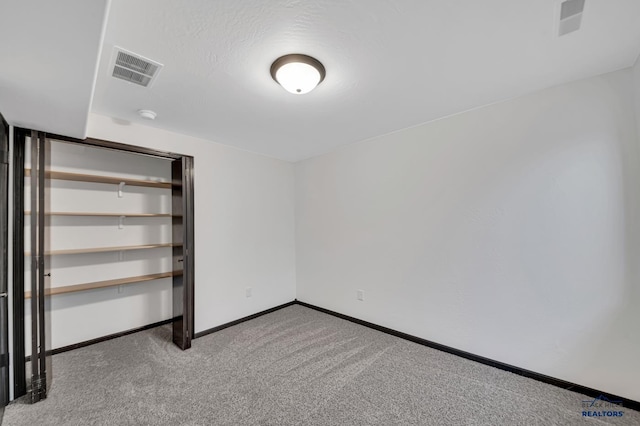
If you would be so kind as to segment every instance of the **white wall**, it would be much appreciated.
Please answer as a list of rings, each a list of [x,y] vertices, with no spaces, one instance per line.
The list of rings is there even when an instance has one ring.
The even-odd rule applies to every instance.
[[[295,298],[295,277],[293,164],[217,144],[213,142],[114,119],[96,114],[90,114],[88,137],[109,140],[194,156],[195,212],[195,332],[201,331],[291,301]],[[252,286],[253,296],[247,299],[244,290]]]
[[[636,122],[639,136],[640,138],[640,55],[632,69],[633,73],[633,82],[634,80],[633,91],[635,100],[636,112]]]
[[[296,227],[297,299],[509,364],[640,401],[640,332],[640,296],[637,268],[640,215],[639,201],[640,175],[630,69],[549,89],[370,140],[296,164]],[[365,302],[356,301],[357,289],[365,290]]]

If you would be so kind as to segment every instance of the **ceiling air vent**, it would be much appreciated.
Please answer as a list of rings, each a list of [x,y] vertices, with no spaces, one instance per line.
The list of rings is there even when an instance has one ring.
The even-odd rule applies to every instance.
[[[112,72],[112,76],[148,88],[157,76],[163,64],[161,64],[115,46],[111,68]]]
[[[561,3],[559,33],[560,36],[576,31],[580,28],[582,16],[584,10],[585,0],[566,0]]]

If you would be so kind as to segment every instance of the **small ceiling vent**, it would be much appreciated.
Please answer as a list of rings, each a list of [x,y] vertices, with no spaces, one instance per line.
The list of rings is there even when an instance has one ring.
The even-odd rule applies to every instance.
[[[576,31],[580,28],[583,13],[585,4],[585,0],[566,0],[561,3],[559,33],[560,36]]]
[[[112,72],[112,76],[148,88],[155,79],[163,65],[159,63],[143,57],[134,53],[125,50],[116,46],[114,49],[112,63],[110,69]]]

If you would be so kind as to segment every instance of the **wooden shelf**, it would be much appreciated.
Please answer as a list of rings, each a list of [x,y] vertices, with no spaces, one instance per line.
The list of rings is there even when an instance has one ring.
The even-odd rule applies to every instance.
[[[55,250],[45,252],[45,256],[60,255],[86,254],[89,253],[103,253],[108,252],[129,251],[160,248],[178,246],[181,244],[164,243],[159,244],[153,244],[130,246],[108,247],[91,248],[77,249]],[[30,256],[30,252],[25,252],[25,256]]]
[[[109,176],[105,176],[54,171],[45,171],[45,177],[48,179],[86,182],[112,184],[119,185],[122,181],[126,185],[135,186],[161,188],[171,188],[171,183],[148,180],[133,179],[127,178]],[[30,176],[31,169],[25,169],[25,177]]]
[[[175,275],[182,275],[182,271],[177,271],[175,272],[169,272],[145,275],[133,277],[124,278],[102,281],[73,285],[50,288],[45,290],[45,295],[47,296],[77,292],[110,287],[128,284],[138,283],[171,277]],[[31,291],[25,291],[25,299],[31,299]]]
[[[45,212],[45,216],[68,216],[91,217],[172,217],[173,215],[169,213],[115,213],[93,212]],[[24,211],[25,215],[28,215],[32,212],[28,211]]]

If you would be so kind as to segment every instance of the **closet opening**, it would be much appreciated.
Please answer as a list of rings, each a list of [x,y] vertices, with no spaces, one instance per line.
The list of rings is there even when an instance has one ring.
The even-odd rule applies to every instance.
[[[14,132],[14,253],[25,253],[21,256],[14,255],[13,294],[13,349],[14,399],[26,394],[32,403],[45,398],[52,381],[51,355],[140,330],[172,323],[172,341],[183,350],[190,348],[194,325],[194,226],[193,157],[96,139],[81,140],[18,128]]]

